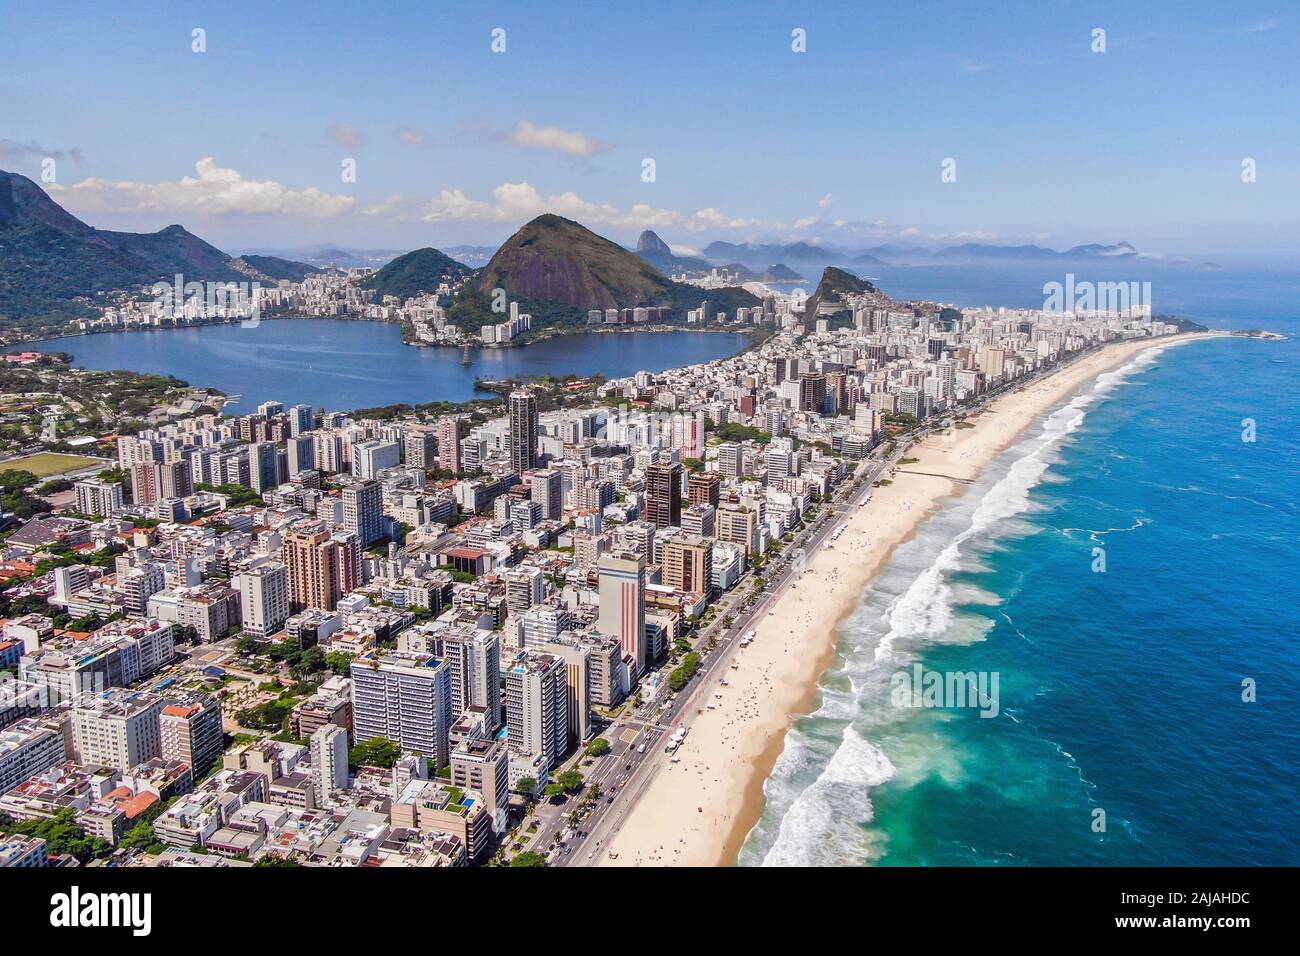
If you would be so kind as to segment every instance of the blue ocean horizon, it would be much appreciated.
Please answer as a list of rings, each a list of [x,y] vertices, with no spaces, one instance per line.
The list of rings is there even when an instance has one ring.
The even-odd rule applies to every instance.
[[[1285,342],[1232,338],[1184,344],[1105,376],[1041,420],[895,554],[848,622],[813,713],[797,721],[765,789],[766,809],[740,854],[744,865],[1300,865],[1300,812],[1292,783],[1300,761],[1300,725],[1293,708],[1300,695],[1300,589],[1294,581],[1300,553],[1299,324],[1294,275],[1250,279],[1190,272],[1181,285],[1165,285],[1166,310],[1220,328],[1268,328],[1290,336]],[[928,672],[998,675],[998,714],[990,720],[974,709],[909,709],[890,706],[890,676],[919,664]],[[915,293],[964,303],[956,276]]]

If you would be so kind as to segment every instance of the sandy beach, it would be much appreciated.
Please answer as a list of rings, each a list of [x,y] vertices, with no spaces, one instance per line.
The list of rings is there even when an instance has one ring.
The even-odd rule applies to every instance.
[[[607,846],[600,865],[734,865],[743,842],[763,810],[763,784],[780,754],[788,727],[815,704],[820,679],[834,655],[841,622],[854,610],[862,593],[889,558],[949,497],[957,494],[1044,413],[1061,404],[1098,375],[1123,365],[1141,351],[1162,350],[1213,336],[1206,334],[1111,344],[993,402],[972,420],[976,426],[935,434],[911,446],[889,484],[874,489],[871,503],[853,510],[847,529],[835,544],[812,555],[796,587],[785,592],[756,626],[753,645],[735,651],[734,665],[716,669],[703,699],[718,707],[688,716],[689,736],[677,752],[677,764],[660,758],[657,770]]]

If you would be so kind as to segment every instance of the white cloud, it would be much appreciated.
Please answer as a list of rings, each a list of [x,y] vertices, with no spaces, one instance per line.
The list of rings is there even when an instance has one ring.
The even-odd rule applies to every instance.
[[[314,187],[294,190],[278,182],[246,180],[237,170],[219,167],[214,158],[206,157],[196,163],[197,177],[185,176],[178,181],[157,183],[116,182],[95,177],[67,186],[52,184],[49,188],[59,203],[75,212],[159,212],[204,215],[280,215],[292,217],[323,218],[338,216],[351,210],[354,204],[353,197],[326,193]]]
[[[687,230],[691,232],[699,232],[711,229],[745,229],[762,225],[761,220],[727,217],[712,206],[696,212],[686,225]]]
[[[337,123],[330,126],[327,130],[327,135],[339,145],[350,148],[358,147],[364,144],[365,136],[363,132],[351,124],[343,123]]]
[[[589,226],[612,226],[632,228],[652,228],[674,226],[681,222],[682,216],[677,212],[638,203],[624,210],[611,204],[597,203],[584,199],[572,192],[544,196],[529,183],[504,183],[494,188],[491,202],[471,198],[461,190],[443,190],[437,198],[427,203],[421,218],[430,222],[459,221],[490,222],[507,222],[524,221],[545,213],[553,213],[570,218]]]
[[[992,242],[1000,239],[997,233],[984,230],[969,230],[955,233],[943,234],[932,234],[927,237],[937,241],[972,242]]]
[[[556,126],[538,126],[526,119],[521,119],[510,137],[510,142],[523,147],[557,152],[576,157],[586,157],[612,149],[611,145],[587,136],[581,132],[566,130]]]
[[[400,127],[397,132],[399,141],[408,145],[423,145],[426,141],[424,134],[407,127]]]
[[[827,208],[831,203],[833,196],[831,192],[827,192],[822,198],[817,201],[818,206],[823,209]]]
[[[673,255],[685,257],[698,257],[702,256],[702,252],[698,249],[692,246],[683,244],[670,243],[669,248]]]
[[[794,221],[793,228],[797,230],[809,228],[817,223],[816,217],[807,217]]]
[[[378,203],[369,205],[361,209],[362,214],[369,217],[374,217],[396,213],[400,213],[407,203],[401,196],[393,195]]]

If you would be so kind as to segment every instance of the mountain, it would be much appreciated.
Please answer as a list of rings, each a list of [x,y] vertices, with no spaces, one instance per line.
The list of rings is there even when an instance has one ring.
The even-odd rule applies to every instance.
[[[160,280],[170,282],[178,272],[187,281],[238,281],[247,278],[231,266],[229,256],[175,224],[148,235],[94,229],[60,207],[40,186],[20,174],[0,171],[0,318],[8,324],[37,329],[85,312],[73,299],[107,291],[135,289]]]
[[[829,265],[855,270],[865,270],[890,265],[923,264],[1043,261],[1064,261],[1084,259],[1125,258],[1138,255],[1137,249],[1127,241],[1109,245],[1095,243],[1080,245],[1061,251],[1031,244],[1010,246],[981,243],[966,243],[949,247],[927,248],[888,244],[855,251],[846,251],[800,242],[785,244],[757,244],[714,241],[702,253],[710,263],[739,262],[757,270],[763,262],[784,262],[798,266],[820,268]]]
[[[885,265],[882,261],[864,253],[849,253],[801,242],[782,244],[769,244],[731,243],[723,241],[713,241],[703,251],[704,257],[712,262],[737,261],[755,269],[762,269],[764,263],[780,262],[819,268],[836,263],[858,267]]]
[[[361,267],[378,268],[400,255],[402,250],[366,250],[346,248],[335,245],[326,244],[291,249],[269,248],[251,248],[240,251],[240,257],[246,259],[253,255],[277,258],[300,263],[322,269],[334,266],[340,268]],[[461,256],[455,257],[464,260]]]
[[[684,274],[690,276],[707,274],[713,266],[709,262],[702,258],[691,256],[678,256],[671,253],[647,252],[639,252],[636,254],[656,269],[665,274]]]
[[[489,246],[481,246],[461,245],[444,249],[445,253],[458,261],[475,268],[481,267],[488,262],[495,251],[495,247]]]
[[[474,331],[482,324],[501,321],[501,314],[491,309],[495,290],[500,289],[525,312],[531,313],[535,330],[554,324],[585,324],[587,310],[647,306],[670,306],[678,318],[707,298],[713,309],[731,312],[738,305],[755,305],[760,300],[741,289],[704,290],[672,281],[642,257],[568,219],[548,213],[529,222],[504,243],[448,311],[449,319],[463,328]]]
[[[1106,259],[1134,257],[1139,253],[1128,241],[1111,245],[1094,243],[1075,246],[1063,251],[1031,244],[1011,246],[982,243],[969,243],[933,249],[896,246],[881,246],[866,250],[868,254],[883,257],[891,264],[916,263],[1070,261],[1084,259]]]
[[[780,263],[769,266],[763,273],[760,280],[766,283],[802,282],[806,280],[797,272]]]
[[[656,233],[650,230],[645,230],[640,235],[637,243],[636,252],[643,255],[647,253],[662,255],[672,255],[672,251],[669,245],[662,240]]]
[[[410,298],[420,294],[436,292],[440,283],[451,283],[467,278],[473,270],[432,247],[424,247],[397,257],[365,280],[362,287],[375,290],[380,296],[389,295],[401,298]]]
[[[277,282],[283,280],[301,282],[306,276],[322,270],[314,265],[273,256],[257,255],[244,255],[230,261],[230,267],[253,279],[259,281]]]
[[[645,230],[639,236],[635,253],[662,273],[703,274],[708,272],[712,266],[705,259],[695,256],[679,256],[674,254],[669,245],[651,230]]]
[[[816,289],[807,302],[804,312],[805,320],[812,321],[816,319],[820,305],[824,302],[837,303],[842,295],[847,293],[856,295],[878,291],[873,284],[837,267],[826,267]]]
[[[667,304],[672,282],[639,257],[570,220],[549,213],[530,221],[503,244],[485,267],[475,284],[479,291],[490,295],[495,288],[502,288],[510,298],[550,302],[585,310]]]

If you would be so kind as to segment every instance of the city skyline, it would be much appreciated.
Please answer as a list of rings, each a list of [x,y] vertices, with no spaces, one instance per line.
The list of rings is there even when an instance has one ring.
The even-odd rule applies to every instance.
[[[969,241],[1052,246],[1129,241],[1151,257],[1276,255],[1295,251],[1299,138],[1272,118],[1283,108],[1298,20],[1283,6],[1228,12],[1210,4],[1090,8],[1033,4],[976,12],[936,7],[863,11],[842,4],[811,10],[663,5],[652,16],[595,8],[565,22],[522,5],[444,10],[400,4],[358,17],[350,6],[327,4],[311,19],[287,9],[258,9],[256,30],[243,21],[247,9],[209,10],[160,6],[130,17],[95,16],[54,26],[36,5],[9,6],[0,15],[16,42],[0,77],[9,108],[0,135],[0,166],[40,180],[44,160],[55,161],[51,197],[97,227],[150,231],[177,221],[225,249],[294,248],[329,243],[397,250],[425,245],[496,244],[537,213],[557,211],[625,244],[650,227],[684,253],[714,241],[807,241],[848,250],[889,243],[930,246]],[[105,73],[117,84],[110,96],[85,97]],[[341,166],[354,160],[355,180],[344,182]],[[1254,182],[1242,182],[1245,161],[1253,161]],[[941,178],[950,159],[956,181]]]

